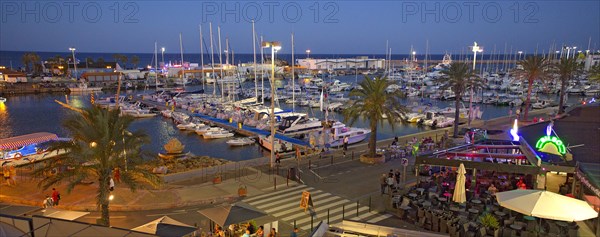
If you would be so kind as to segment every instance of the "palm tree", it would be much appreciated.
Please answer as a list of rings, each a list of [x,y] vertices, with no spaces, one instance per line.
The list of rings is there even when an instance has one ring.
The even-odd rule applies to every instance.
[[[442,84],[441,90],[444,90],[450,88],[454,92],[456,97],[455,102],[455,115],[453,135],[454,137],[458,137],[458,130],[460,110],[460,101],[466,91],[472,87],[474,89],[483,86],[483,81],[477,76],[475,72],[470,69],[470,65],[466,63],[462,62],[452,62],[450,66],[442,71],[443,77],[437,80]],[[472,117],[471,115],[468,117]]]
[[[140,59],[137,55],[133,55],[131,58],[130,62],[131,60],[131,62],[134,66],[136,68],[140,61]]]
[[[96,63],[97,63],[99,67],[105,67],[106,65],[105,66],[105,61],[103,57],[99,57],[96,61]]]
[[[37,176],[54,169],[61,170],[60,167],[70,167],[64,171],[52,176],[45,176],[38,185],[46,189],[61,182],[67,182],[67,192],[71,192],[78,184],[85,180],[98,180],[98,187],[96,201],[98,206],[101,210],[101,220],[104,225],[110,225],[109,214],[109,184],[112,170],[117,167],[121,167],[120,180],[133,191],[145,184],[157,185],[159,181],[158,177],[146,170],[139,168],[142,161],[140,147],[149,141],[148,137],[143,131],[128,132],[128,128],[134,119],[128,116],[120,116],[120,109],[107,110],[98,106],[82,109],[74,108],[60,103],[64,106],[74,111],[63,123],[64,128],[68,131],[73,139],[69,141],[60,141],[50,146],[49,151],[65,150],[69,152],[58,157],[53,161],[34,171]]]
[[[518,62],[518,65],[522,66],[523,69],[516,72],[517,75],[527,81],[528,85],[527,98],[526,96],[524,119],[527,120],[530,105],[530,101],[533,84],[536,80],[547,81],[550,74],[551,64],[545,57],[537,56],[530,56],[525,59]]]
[[[561,58],[560,63],[555,65],[556,71],[560,77],[561,87],[560,91],[559,112],[557,113],[562,114],[564,111],[564,96],[566,91],[566,87],[569,81],[573,76],[575,74],[579,72],[581,68],[581,64],[577,63],[576,59],[572,58]]]
[[[89,57],[88,56],[85,60],[86,64],[86,68],[89,68],[89,64],[93,64],[94,63],[93,58]]]
[[[371,157],[376,157],[376,141],[377,127],[378,123],[383,124],[383,121],[387,121],[393,129],[397,116],[396,111],[404,114],[408,109],[399,103],[399,99],[404,95],[400,92],[386,93],[386,88],[392,84],[386,77],[382,78],[378,77],[374,79],[365,76],[364,80],[359,83],[358,87],[350,92],[348,96],[357,98],[348,109],[344,110],[343,114],[345,123],[346,121],[351,125],[355,123],[359,117],[369,121],[371,132],[369,143],[369,151],[368,155]]]
[[[27,52],[22,55],[21,60],[23,64],[25,67],[25,71],[28,72],[29,72],[29,70],[30,66],[29,66],[32,61],[31,55],[32,53]]]
[[[33,70],[36,74],[37,73],[41,70],[41,58],[38,54],[34,53],[30,53],[30,60],[33,65]]]

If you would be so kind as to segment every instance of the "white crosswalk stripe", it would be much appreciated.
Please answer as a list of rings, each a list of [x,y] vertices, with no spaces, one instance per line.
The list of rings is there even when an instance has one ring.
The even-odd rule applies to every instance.
[[[279,220],[293,225],[295,221],[298,228],[305,230],[311,230],[311,219],[313,227],[317,225],[320,221],[325,221],[329,220],[329,224],[336,224],[341,222],[343,218],[348,219],[376,223],[391,217],[389,214],[381,214],[374,212],[370,212],[368,206],[359,205],[358,210],[358,217],[357,215],[356,202],[304,185],[300,185],[273,192],[247,198],[242,201],[275,217]],[[300,201],[303,191],[310,192],[314,207],[305,212],[300,206]]]

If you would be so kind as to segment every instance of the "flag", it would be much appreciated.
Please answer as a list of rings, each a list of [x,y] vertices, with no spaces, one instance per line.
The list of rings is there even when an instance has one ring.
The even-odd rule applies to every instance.
[[[323,91],[321,91],[320,100],[319,99],[320,109],[322,112],[323,108]]]

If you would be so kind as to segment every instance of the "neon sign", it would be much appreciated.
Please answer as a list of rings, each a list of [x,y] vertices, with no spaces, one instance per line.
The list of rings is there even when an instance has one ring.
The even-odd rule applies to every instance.
[[[517,134],[518,132],[518,120],[516,119],[515,118],[513,127],[514,128],[510,129],[510,134],[512,137],[514,142],[515,141],[519,141],[519,135]]]
[[[556,136],[550,136],[552,129],[553,123],[549,123],[546,129],[546,136],[540,138],[537,142],[535,147],[540,151],[548,151],[548,153],[555,153],[555,151],[560,153],[556,155],[562,155],[566,154],[566,147],[562,141],[561,139]],[[552,149],[545,146],[551,145],[556,149]]]

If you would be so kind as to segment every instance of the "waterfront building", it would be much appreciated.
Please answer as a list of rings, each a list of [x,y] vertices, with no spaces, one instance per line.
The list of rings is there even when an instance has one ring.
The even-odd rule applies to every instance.
[[[370,69],[372,70],[383,69],[385,65],[385,59],[371,59],[366,56],[360,56],[362,57],[352,58],[326,59],[317,59],[313,58],[297,59],[296,64],[311,70],[336,70],[359,69]]]

